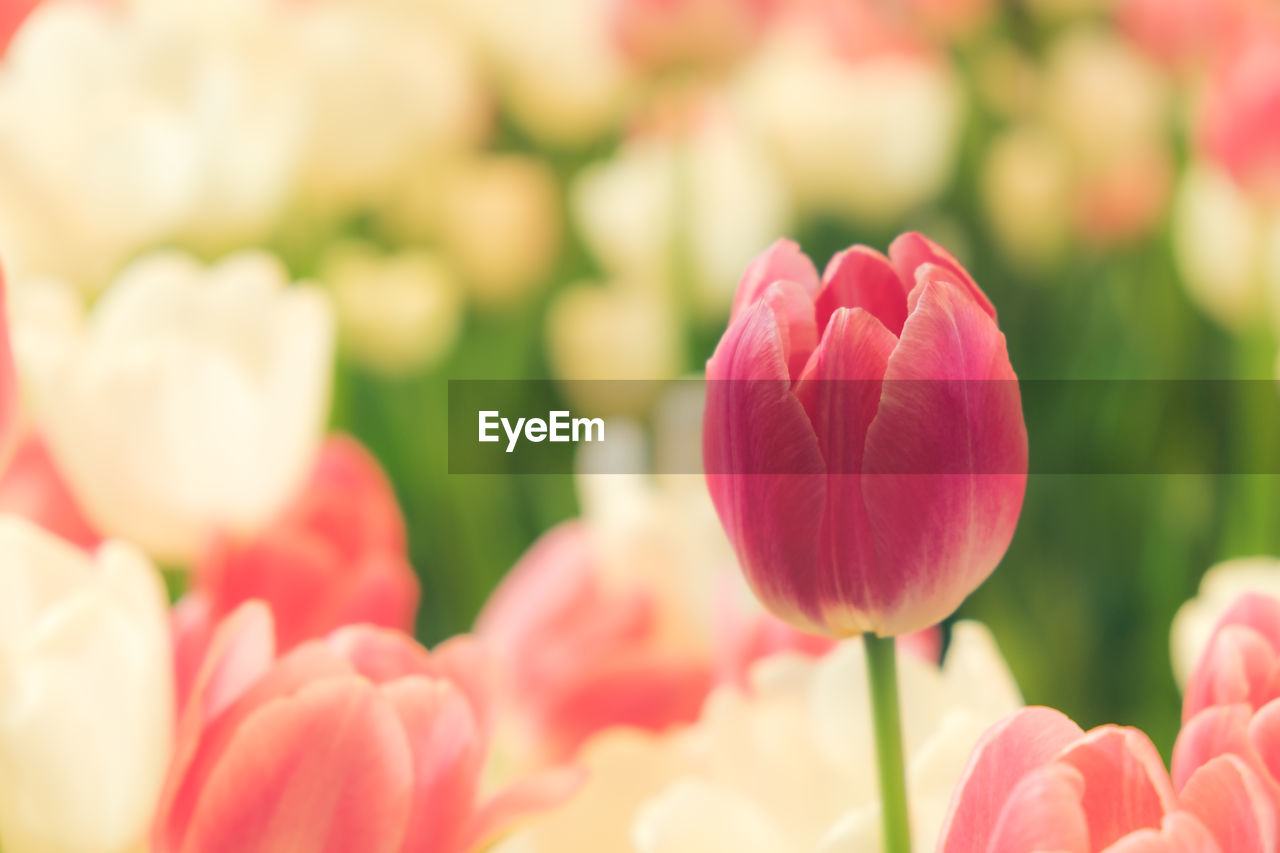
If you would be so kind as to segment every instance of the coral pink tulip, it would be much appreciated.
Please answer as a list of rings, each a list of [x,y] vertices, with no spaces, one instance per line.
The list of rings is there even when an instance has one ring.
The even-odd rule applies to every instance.
[[[1184,725],[1174,749],[1172,772],[1176,784],[1189,786],[1203,768],[1225,757],[1240,761],[1262,780],[1257,794],[1280,806],[1280,601],[1264,595],[1250,593],[1242,596],[1223,614],[1190,679],[1184,701]]]
[[[518,783],[488,800],[478,794],[488,747],[487,700],[475,680],[477,648],[464,637],[429,654],[404,634],[367,626],[348,627],[275,658],[270,612],[253,602],[234,612],[216,632],[180,723],[175,753],[152,838],[157,853],[213,851],[431,851],[459,853],[477,848],[521,814],[560,803],[579,783],[577,771],[551,771]]]
[[[995,567],[1011,541],[1025,489],[1027,440],[1018,387],[992,305],[968,274],[945,250],[916,233],[895,240],[887,257],[865,247],[852,247],[833,258],[821,280],[798,246],[782,240],[753,262],[740,283],[728,328],[707,366],[708,384],[703,436],[704,460],[713,501],[751,586],[770,611],[799,628],[843,637],[871,630],[883,636],[917,631],[943,620]]]
[[[645,68],[677,68],[688,65],[718,67],[743,56],[754,44],[779,5],[777,0],[614,0],[612,23],[615,38],[623,52],[634,62]]]
[[[200,635],[207,637],[211,627],[241,604],[254,598],[267,602],[273,613],[277,642],[282,651],[346,624],[366,623],[404,630],[411,630],[419,594],[417,578],[407,560],[404,525],[392,488],[374,458],[351,437],[334,437],[323,444],[303,491],[268,528],[246,540],[229,533],[218,537],[203,554],[195,570],[193,589],[175,616],[179,631],[180,684],[185,682],[199,656]]]
[[[568,522],[546,533],[522,558],[493,593],[476,621],[476,634],[492,649],[500,667],[503,693],[543,759],[565,757],[594,732],[617,724],[656,730],[695,719],[711,686],[711,667],[705,656],[662,643],[657,634],[657,600],[645,589],[608,583],[597,568],[589,532],[580,522]]]
[[[1276,810],[1255,772],[1234,756],[1221,756],[1201,767],[1177,794],[1155,747],[1141,731],[1106,725],[1086,733],[1058,711],[1033,707],[1017,712],[992,728],[977,745],[954,796],[938,847],[939,853],[1030,853],[1049,850],[1076,853],[1257,853],[1275,849]]]
[[[20,441],[8,465],[0,476],[0,511],[25,517],[64,540],[86,549],[95,548],[103,539],[87,519],[56,465],[43,439],[38,434],[28,433]]]

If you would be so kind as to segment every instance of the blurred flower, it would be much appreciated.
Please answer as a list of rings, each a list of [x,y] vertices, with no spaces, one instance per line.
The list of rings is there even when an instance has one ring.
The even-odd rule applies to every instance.
[[[0,521],[0,677],[0,839],[6,853],[131,853],[142,845],[158,797],[171,747],[173,702],[164,590],[158,574],[137,551],[120,543],[107,543],[90,556],[24,521],[10,517]]]
[[[430,190],[439,197],[439,242],[458,266],[469,293],[483,305],[500,305],[515,302],[547,277],[560,251],[562,215],[555,178],[547,164],[532,157],[515,154],[501,154],[475,158],[459,164]]]
[[[1148,738],[1136,729],[1107,725],[1085,732],[1061,713],[1047,708],[1028,708],[1007,718],[985,734],[975,750],[953,799],[938,849],[939,853],[985,850],[1025,853],[1041,850],[1083,851],[1160,850],[1237,851],[1272,849],[1275,837],[1276,807],[1266,798],[1259,778],[1241,762],[1228,756],[1205,765],[1176,792],[1158,752]]]
[[[0,202],[0,247],[18,273],[61,275],[82,286],[97,287],[131,254],[174,237],[189,238],[209,247],[224,248],[261,236],[272,226],[290,188],[297,157],[301,97],[279,48],[272,4],[260,4],[235,19],[235,26],[209,26],[195,3],[141,4],[129,8],[70,0],[43,2],[14,40],[0,87],[0,148],[6,194]]]
[[[641,585],[611,583],[594,565],[597,559],[588,529],[570,521],[545,534],[527,553],[492,594],[476,622],[476,634],[493,647],[502,668],[508,705],[520,716],[516,737],[534,751],[533,762],[566,758],[594,731],[621,724],[655,730],[694,719],[710,686],[711,673],[707,657],[659,642],[659,600]]]
[[[322,260],[320,277],[331,291],[343,346],[357,362],[385,374],[407,373],[429,366],[447,354],[455,342],[463,317],[458,283],[448,269],[433,255],[423,250],[407,250],[384,256],[371,246],[358,243],[342,243],[330,249]]]
[[[1198,120],[1199,143],[1205,152],[1226,170],[1242,186],[1273,201],[1280,199],[1280,20],[1266,22],[1260,18],[1247,27],[1247,33],[1229,43],[1210,76]]]
[[[310,100],[301,189],[302,198],[327,208],[348,209],[381,201],[396,188],[399,177],[420,161],[470,148],[487,129],[489,108],[472,56],[423,5],[374,0],[320,0],[296,5],[295,32],[285,44],[296,49],[295,57]]]
[[[404,524],[391,485],[375,460],[355,439],[340,435],[327,440],[318,453],[308,481],[270,526],[247,539],[230,533],[216,537],[197,561],[190,590],[178,607],[195,611],[174,618],[179,628],[179,691],[184,695],[215,625],[246,601],[257,599],[271,607],[277,648],[283,652],[308,639],[320,637],[343,625],[365,623],[412,632],[419,591],[417,578],[407,560]]]
[[[1173,219],[1173,244],[1178,270],[1193,301],[1216,321],[1237,331],[1280,321],[1280,208],[1272,208],[1245,193],[1225,172],[1204,162],[1194,164],[1182,178],[1175,203]]]
[[[270,613],[261,604],[248,604],[228,617],[216,633],[181,718],[176,753],[165,788],[153,841],[155,851],[357,850],[373,852],[429,849],[446,853],[464,853],[486,841],[520,815],[561,801],[576,785],[576,773],[549,773],[512,786],[494,797],[479,796],[480,777],[488,749],[487,698],[476,679],[476,651],[463,637],[430,654],[405,635],[365,626],[341,629],[323,640],[312,640],[275,660]]]
[[[949,180],[959,140],[963,106],[954,76],[944,57],[903,47],[897,33],[868,34],[858,11],[864,4],[816,4],[834,13],[822,15],[806,11],[773,28],[759,51],[747,62],[735,84],[736,96],[751,124],[770,145],[804,211],[828,212],[880,224],[891,222],[937,196]]]
[[[707,366],[708,390],[703,432],[705,466],[711,495],[753,590],[775,615],[802,629],[843,637],[871,630],[884,637],[921,630],[947,617],[995,568],[1012,538],[1025,488],[1027,441],[1018,388],[992,304],[948,252],[917,234],[906,234],[891,245],[889,258],[860,245],[834,256],[822,279],[795,244],[780,240],[749,266],[740,284],[729,326]]]
[[[180,254],[162,253],[146,257],[125,270],[96,306],[79,337],[36,395],[38,419],[58,463],[93,524],[106,533],[129,538],[165,561],[190,559],[216,528],[245,533],[261,528],[294,493],[310,467],[326,415],[331,374],[331,323],[329,308],[317,290],[287,286],[287,275],[277,261],[263,254],[240,254],[206,269]]]
[[[758,144],[724,106],[710,103],[697,106],[695,118],[633,136],[608,160],[590,166],[575,180],[572,197],[573,214],[588,244],[610,274],[629,281],[665,283],[676,304],[689,304],[700,316],[723,317],[741,269],[772,236],[786,229],[791,214],[785,185]]]
[[[642,398],[644,387],[620,380],[657,380],[673,378],[681,368],[682,347],[671,304],[652,289],[621,283],[600,284],[580,283],[559,292],[549,309],[546,320],[546,338],[552,374],[564,382],[564,391],[579,407],[591,411],[638,413],[651,401]]]
[[[548,0],[534,4],[514,4],[501,0],[438,0],[481,47],[493,69],[505,106],[520,127],[542,145],[556,147],[586,146],[619,127],[633,101],[635,78],[610,33],[610,4],[599,0]]]
[[[1259,6],[1258,0],[1118,0],[1116,12],[1117,20],[1123,32],[1154,59],[1169,67],[1187,68],[1206,62],[1214,56],[1247,19],[1247,12]]]
[[[873,742],[861,644],[854,639],[817,661],[783,655],[761,662],[753,669],[750,692],[726,686],[713,693],[696,725],[660,736],[615,728],[586,743],[580,758],[591,773],[584,789],[568,803],[540,817],[497,848],[500,853],[571,853],[575,851],[628,850],[647,853],[682,851],[879,850],[877,786],[871,755]],[[1020,706],[1017,690],[988,632],[978,624],[957,623],[943,667],[907,655],[900,660],[908,773],[918,849],[929,849],[970,749],[987,726]]]
[[[11,459],[0,475],[0,513],[21,516],[65,541],[86,549],[97,548],[102,538],[86,518],[75,497],[71,492],[42,438],[36,433],[27,433],[19,443]]]
[[[906,0],[904,6],[914,26],[933,36],[949,41],[963,40],[971,36],[989,20],[996,4],[993,0]]]
[[[1212,567],[1202,578],[1198,595],[1182,605],[1172,621],[1171,644],[1174,676],[1180,686],[1185,686],[1194,668],[1208,646],[1217,624],[1230,605],[1245,593],[1254,592],[1280,598],[1280,560],[1268,557],[1254,557],[1229,560]]]
[[[649,71],[696,69],[719,70],[748,54],[779,4],[777,0],[613,0],[613,33],[623,51],[632,62]]]
[[[1069,156],[1052,135],[1032,125],[1025,125],[1005,132],[994,139],[985,151],[981,177],[982,199],[991,228],[1000,245],[1014,260],[1027,264],[1043,264],[1058,259],[1069,244],[1071,233],[1070,211],[1073,189]]]
[[[27,396],[32,396],[36,390],[47,387],[52,377],[82,334],[84,307],[82,294],[68,282],[58,279],[37,277],[10,282],[7,288],[8,327],[21,390]]]
[[[42,0],[6,0],[6,2],[0,5],[0,56],[2,56],[14,34],[20,27],[27,17]]]

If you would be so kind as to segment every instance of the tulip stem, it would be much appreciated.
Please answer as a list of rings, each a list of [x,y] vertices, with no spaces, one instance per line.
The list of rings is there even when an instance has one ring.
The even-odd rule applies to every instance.
[[[899,703],[895,639],[867,633],[862,636],[866,657],[875,735],[883,830],[883,850],[887,853],[910,853],[911,847]]]

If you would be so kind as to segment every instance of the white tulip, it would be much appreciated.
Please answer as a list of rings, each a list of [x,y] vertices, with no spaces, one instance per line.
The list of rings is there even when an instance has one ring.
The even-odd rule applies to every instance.
[[[1259,556],[1229,560],[1213,567],[1202,578],[1198,595],[1183,604],[1175,616],[1171,630],[1171,651],[1175,679],[1180,686],[1185,687],[1219,620],[1228,607],[1242,594],[1253,592],[1280,598],[1280,559]]]
[[[92,557],[19,518],[0,518],[0,844],[7,853],[127,853],[143,845],[167,766],[171,746],[173,705],[170,643],[164,590],[157,572],[137,550],[120,543],[106,543]]]
[[[140,544],[160,560],[188,560],[214,528],[249,531],[266,522],[292,496],[308,469],[326,419],[331,378],[333,320],[322,292],[310,287],[287,287],[287,274],[272,257],[254,252],[235,256],[207,269],[179,253],[157,253],[130,265],[102,298],[44,388],[34,389],[37,415],[73,491],[99,529]]]
[[[588,742],[580,756],[592,774],[582,791],[566,805],[539,817],[497,848],[502,853],[568,853],[603,850],[667,853],[773,850],[833,852],[879,850],[878,796],[864,658],[859,641],[853,639],[818,661],[783,655],[767,658],[753,668],[751,693],[720,687],[709,699],[698,723],[665,736],[610,729]],[[932,851],[953,790],[979,737],[989,726],[1021,705],[1017,688],[989,632],[978,624],[961,622],[955,628],[945,664],[941,668],[907,654],[899,658],[908,782],[916,851]]]

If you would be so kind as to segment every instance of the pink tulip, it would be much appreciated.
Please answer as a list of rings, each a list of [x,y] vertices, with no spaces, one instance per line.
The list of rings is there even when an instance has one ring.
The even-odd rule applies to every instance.
[[[1225,756],[1241,762],[1260,779],[1259,795],[1280,807],[1280,601],[1262,594],[1245,594],[1223,614],[1190,679],[1184,699],[1184,725],[1174,749],[1172,769],[1175,783],[1186,786],[1207,766]]]
[[[704,657],[662,643],[658,635],[658,603],[650,592],[630,585],[610,584],[602,577],[588,531],[580,522],[568,522],[551,530],[535,543],[492,594],[476,621],[476,634],[490,647],[499,663],[503,695],[543,758],[554,760],[569,755],[592,733],[617,724],[655,730],[696,719],[711,684],[710,663]]]
[[[486,800],[478,794],[488,748],[487,697],[474,675],[483,671],[477,645],[462,637],[429,654],[403,634],[367,626],[350,627],[302,645],[276,660],[270,611],[252,602],[233,613],[216,632],[179,725],[177,743],[152,839],[157,853],[215,851],[423,851],[462,853],[489,841],[517,817],[560,803],[579,782],[576,771],[552,771],[519,783]]]
[[[1246,22],[1249,11],[1260,6],[1258,0],[1119,0],[1116,11],[1121,29],[1149,56],[1167,66],[1178,67],[1192,66],[1213,58]]]
[[[778,6],[777,0],[614,0],[612,22],[614,36],[622,52],[640,67],[651,69],[678,69],[685,66],[708,66],[714,68],[730,63],[746,54],[756,42]]]
[[[1086,733],[1056,710],[1032,707],[1017,712],[992,728],[979,742],[954,795],[938,847],[939,853],[1029,853],[1052,850],[1073,853],[1261,853],[1275,849],[1277,811],[1255,772],[1235,756],[1222,756],[1205,764],[1176,792],[1156,749],[1145,735],[1134,729],[1105,725]]]
[[[20,400],[18,378],[10,337],[10,329],[6,299],[6,285],[3,271],[0,267],[0,468],[7,463],[17,441],[20,427]]]
[[[1200,143],[1210,156],[1226,168],[1242,186],[1280,198],[1280,21],[1264,21],[1259,18],[1225,48],[1207,87],[1199,124]]]
[[[866,247],[852,247],[833,258],[820,281],[810,260],[792,242],[780,241],[753,262],[740,282],[729,325],[707,367],[708,384],[703,437],[704,461],[712,498],[750,584],[762,602],[780,618],[805,630],[845,637],[869,630],[884,636],[921,630],[947,617],[993,570],[1009,545],[1022,503],[1027,466],[1027,440],[1017,384],[991,302],[947,251],[916,233],[895,240],[887,258]]]
[[[8,465],[0,476],[0,511],[25,517],[64,540],[88,550],[96,548],[102,538],[87,519],[56,465],[42,437],[28,432],[20,441]]]
[[[254,598],[267,602],[273,613],[278,646],[283,650],[347,624],[366,623],[410,631],[419,595],[417,578],[407,560],[404,524],[390,484],[374,458],[351,437],[331,437],[319,451],[310,479],[296,499],[269,528],[246,540],[229,534],[218,537],[203,554],[193,575],[193,591],[180,606],[177,619],[182,630],[178,645],[198,660],[201,635],[241,604]]]

